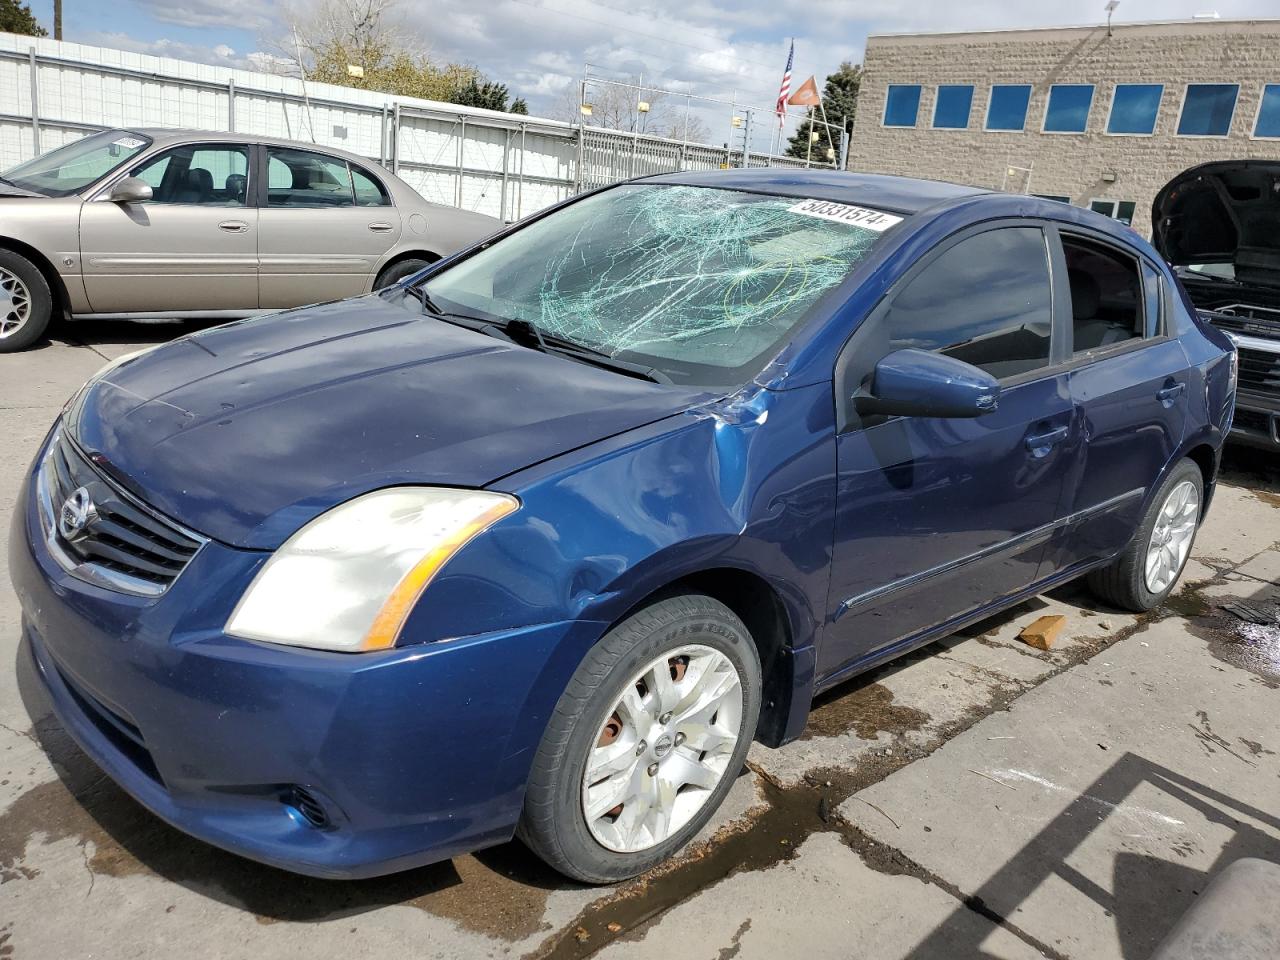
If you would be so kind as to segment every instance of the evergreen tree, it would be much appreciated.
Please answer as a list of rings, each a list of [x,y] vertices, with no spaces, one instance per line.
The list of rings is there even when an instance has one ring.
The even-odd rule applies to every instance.
[[[457,88],[449,97],[449,101],[456,104],[506,112],[508,111],[509,90],[505,84],[472,76],[468,81]]]
[[[0,0],[0,31],[17,34],[41,37],[47,36],[47,31],[38,23],[27,4],[14,0]]]
[[[812,146],[812,159],[817,162],[827,162],[827,149],[834,149],[836,160],[840,158],[842,138],[852,131],[857,97],[862,77],[862,66],[845,61],[841,64],[838,70],[827,77],[822,94],[827,120],[835,129],[828,128],[821,123],[813,124],[807,119],[802,122],[795,135],[790,138],[787,154],[802,159],[809,155],[810,131],[816,131],[819,136]],[[814,114],[818,120],[822,120],[822,108],[813,107]]]

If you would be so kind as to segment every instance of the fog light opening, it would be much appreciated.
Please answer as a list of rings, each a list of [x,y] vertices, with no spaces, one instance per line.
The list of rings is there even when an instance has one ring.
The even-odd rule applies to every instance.
[[[323,829],[331,825],[329,816],[322,802],[313,794],[304,787],[294,785],[283,799],[286,811],[297,823],[316,829]]]

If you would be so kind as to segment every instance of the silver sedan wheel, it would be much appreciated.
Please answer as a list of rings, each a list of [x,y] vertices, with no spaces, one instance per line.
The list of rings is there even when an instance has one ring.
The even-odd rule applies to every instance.
[[[14,335],[25,325],[31,314],[31,296],[25,284],[14,274],[0,266],[0,340]]]
[[[600,724],[599,734],[588,758],[582,786],[582,808],[591,836],[604,847],[618,853],[633,853],[653,848],[684,827],[706,803],[726,775],[739,735],[743,706],[742,682],[736,668],[724,654],[704,645],[688,645],[662,655],[636,674]]]
[[[1158,514],[1148,546],[1145,569],[1145,581],[1147,589],[1154,594],[1162,593],[1175,581],[1181,570],[1189,552],[1199,518],[1200,496],[1193,482],[1185,479],[1171,490]]]

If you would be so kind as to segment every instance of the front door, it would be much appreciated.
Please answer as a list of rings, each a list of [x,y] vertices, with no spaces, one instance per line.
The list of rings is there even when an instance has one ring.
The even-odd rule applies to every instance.
[[[152,200],[135,203],[117,203],[101,198],[82,204],[80,222],[81,255],[87,296],[94,313],[128,313],[161,311],[252,310],[258,307],[257,251],[257,210],[249,200],[250,147],[242,144],[186,144],[147,158],[124,175],[141,178],[153,188]]]
[[[1060,533],[1046,555],[1045,573],[1110,557],[1126,546],[1139,524],[1151,484],[1160,476],[1181,443],[1189,405],[1186,357],[1179,342],[1165,332],[1167,291],[1160,273],[1151,265],[1097,237],[1064,231],[1061,237],[1062,267],[1069,281],[1072,305],[1072,355],[1069,387],[1081,418],[1083,446],[1067,484],[1072,495],[1065,509],[1074,522]]]
[[[358,295],[369,289],[376,265],[400,237],[401,223],[396,209],[375,176],[339,158],[310,151],[266,146],[265,189],[260,218],[261,303],[264,308],[290,307]]]
[[[1048,240],[1040,226],[1020,223],[983,228],[947,242],[893,290],[848,343],[837,367],[838,400],[851,394],[885,354],[906,347],[935,350],[980,367],[1002,381],[998,410],[975,419],[858,417],[850,412],[837,440],[838,495],[827,639],[819,657],[819,675],[831,676],[845,666],[1014,593],[1032,584],[1059,511],[1065,473],[1078,438],[1066,374],[1055,364]]]

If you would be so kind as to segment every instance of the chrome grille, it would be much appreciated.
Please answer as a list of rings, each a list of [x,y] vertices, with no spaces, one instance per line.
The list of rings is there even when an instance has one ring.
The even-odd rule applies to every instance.
[[[143,596],[162,595],[206,540],[154,511],[122,489],[92,463],[61,430],[49,446],[38,476],[38,493],[42,519],[49,548],[64,569],[83,580],[118,591]]]
[[[1271,353],[1240,346],[1238,350],[1239,366],[1238,381],[1239,389],[1275,395],[1280,392],[1280,353]]]

